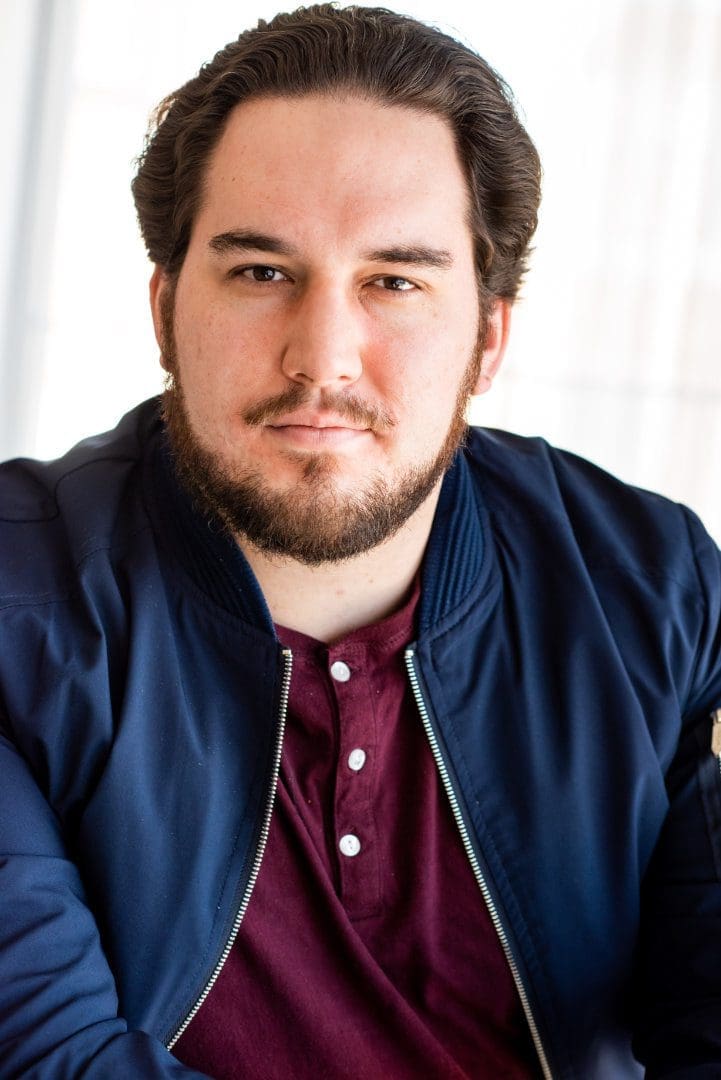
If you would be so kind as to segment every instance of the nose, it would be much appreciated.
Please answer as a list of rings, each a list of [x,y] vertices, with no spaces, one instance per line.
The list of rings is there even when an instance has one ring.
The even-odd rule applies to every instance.
[[[362,309],[357,299],[335,284],[320,282],[306,288],[289,320],[287,337],[281,369],[288,379],[308,385],[323,387],[354,384],[360,377],[363,369],[362,353],[363,349]]]

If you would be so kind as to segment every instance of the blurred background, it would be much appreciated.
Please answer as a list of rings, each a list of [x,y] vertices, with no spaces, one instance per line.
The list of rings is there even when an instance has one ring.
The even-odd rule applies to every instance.
[[[544,437],[593,460],[627,480],[682,500],[699,512],[718,541],[721,535],[721,0],[483,0],[472,6],[460,0],[406,0],[390,5],[449,31],[479,51],[509,82],[545,165],[544,202],[530,275],[517,310],[511,350],[492,392],[473,404],[472,421]],[[56,456],[81,437],[111,427],[128,407],[161,389],[161,380],[147,306],[148,265],[138,234],[129,186],[152,106],[243,28],[275,13],[279,2],[215,0],[0,0],[0,456]]]

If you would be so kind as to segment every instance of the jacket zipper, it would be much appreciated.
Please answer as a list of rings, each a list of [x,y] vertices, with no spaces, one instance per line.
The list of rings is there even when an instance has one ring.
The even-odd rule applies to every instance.
[[[502,947],[516,987],[545,1079],[552,1080],[552,1075],[531,1008],[527,993],[521,979],[520,972],[510,949],[507,935],[488,887],[472,844],[456,793],[424,700],[415,664],[415,651],[409,647],[405,652],[406,665],[413,693],[431,748],[434,759],[442,780],[466,852],[496,932]]]
[[[283,671],[280,694],[279,715],[275,748],[264,816],[251,870],[230,934],[214,970],[199,997],[167,1046],[169,1051],[183,1034],[206,1000],[220,974],[235,941],[248,906],[258,875],[268,837],[278,781],[286,719],[293,659],[291,650],[285,647],[282,651],[283,659]]]

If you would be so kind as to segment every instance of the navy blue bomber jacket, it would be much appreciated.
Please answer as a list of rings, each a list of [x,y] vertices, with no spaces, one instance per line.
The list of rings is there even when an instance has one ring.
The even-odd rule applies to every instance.
[[[656,496],[627,487],[589,464],[537,440],[475,430],[445,480],[424,564],[417,640],[405,659],[419,709],[479,885],[479,903],[488,903],[521,996],[544,1074],[562,1080],[642,1076],[702,1079],[721,1077],[721,768],[712,750],[712,721],[721,704],[721,563],[718,551],[690,512]],[[197,1078],[167,1052],[218,970],[251,898],[271,813],[292,660],[280,648],[262,594],[238,548],[217,525],[200,517],[175,481],[155,401],[128,413],[114,433],[85,441],[56,463],[14,461],[0,468],[0,1078]]]

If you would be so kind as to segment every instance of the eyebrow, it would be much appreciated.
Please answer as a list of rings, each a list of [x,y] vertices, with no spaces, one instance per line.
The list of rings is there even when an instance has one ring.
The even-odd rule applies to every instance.
[[[212,237],[208,246],[215,254],[224,255],[231,252],[262,251],[285,256],[299,258],[301,253],[295,246],[279,238],[268,234],[240,229],[225,232]],[[363,253],[362,258],[368,262],[393,263],[447,269],[453,265],[453,257],[450,251],[421,245],[401,245],[392,247],[372,250]]]
[[[267,234],[246,230],[233,230],[211,237],[208,247],[214,252],[221,255],[231,252],[239,252],[251,250],[267,251],[271,253],[297,257],[300,253],[293,245]]]
[[[366,253],[364,257],[367,261],[378,262],[398,263],[447,269],[453,265],[453,257],[449,251],[420,245],[410,245],[377,250]]]

